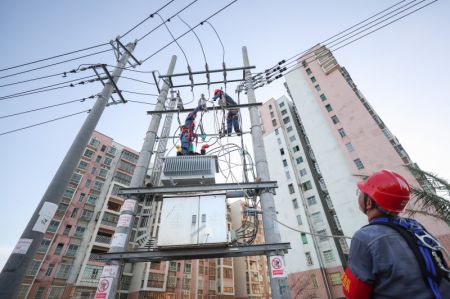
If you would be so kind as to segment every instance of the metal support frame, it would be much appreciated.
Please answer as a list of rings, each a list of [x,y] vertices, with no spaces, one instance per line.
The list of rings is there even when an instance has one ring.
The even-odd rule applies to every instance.
[[[105,82],[104,82],[102,77],[100,77],[100,75],[94,67],[93,70],[97,76],[102,85],[104,86],[106,85]],[[117,104],[117,102],[111,94],[111,97],[110,97],[113,103],[116,104]],[[100,67],[102,67],[101,65]]]
[[[169,84],[170,88],[190,87],[192,88],[195,86],[217,84],[223,83],[225,84],[233,82],[240,82],[244,81],[245,70],[254,69],[256,66],[248,66],[231,68],[227,68],[223,62],[222,68],[218,69],[210,70],[206,64],[205,71],[192,71],[189,65],[187,73],[181,73],[170,75],[160,75],[159,78],[164,80],[165,78]],[[180,77],[183,76],[188,76],[190,84],[174,85],[172,79],[175,77]],[[227,80],[227,77],[230,72],[237,71],[241,71],[242,69],[243,74],[242,79],[237,79]],[[207,81],[199,83],[194,83],[193,75],[199,75],[202,74],[206,74]],[[211,82],[210,77],[211,73],[223,73],[223,80]],[[154,79],[156,83],[156,78],[154,78]]]
[[[209,185],[190,185],[186,186],[154,187],[123,188],[119,190],[118,195],[158,195],[162,194],[196,192],[209,192],[213,191],[234,190],[246,190],[250,189],[274,191],[278,186],[276,181],[266,181],[264,182],[236,183],[225,183]]]
[[[121,99],[123,104],[127,102],[123,97],[122,94],[117,85],[112,78],[112,77],[106,67],[107,66],[103,64],[102,67],[105,73],[109,79],[115,90]]]
[[[97,255],[98,261],[119,261],[136,263],[137,262],[149,262],[168,261],[179,260],[202,259],[229,257],[238,257],[249,256],[278,254],[282,252],[287,254],[287,250],[291,248],[290,243],[277,243],[273,244],[263,244],[242,246],[219,248],[206,248],[202,247],[192,248],[181,248],[169,250],[148,251],[142,252],[133,252],[111,253]]]
[[[126,52],[127,52],[132,59],[137,63],[137,65],[141,65],[141,62],[137,60],[137,58],[123,45],[120,41],[118,36],[116,39],[117,44]],[[131,65],[131,63],[127,62],[133,67],[134,69],[136,65]]]
[[[160,114],[169,113],[173,113],[180,112],[178,113],[190,112],[194,111],[194,108],[189,108],[189,109],[169,110],[148,111],[147,112],[148,115],[162,113]],[[226,106],[227,111],[228,109],[239,108],[244,108],[258,106],[262,106],[262,103],[250,103],[246,104],[232,105]],[[216,110],[221,110],[223,109],[218,106],[216,107],[207,107],[206,109],[207,111]]]

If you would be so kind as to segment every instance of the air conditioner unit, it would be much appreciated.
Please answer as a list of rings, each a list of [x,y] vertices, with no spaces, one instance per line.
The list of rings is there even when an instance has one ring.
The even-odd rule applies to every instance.
[[[218,161],[216,156],[192,155],[194,156],[183,156],[169,157],[165,158],[161,178],[161,183],[165,186],[174,186],[206,184],[215,184],[215,175],[218,171]]]

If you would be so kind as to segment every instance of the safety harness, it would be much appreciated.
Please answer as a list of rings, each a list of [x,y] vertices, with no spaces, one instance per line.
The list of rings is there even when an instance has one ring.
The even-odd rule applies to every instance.
[[[390,227],[398,232],[405,240],[413,252],[419,264],[425,284],[429,286],[433,293],[436,299],[443,299],[442,295],[439,290],[439,286],[442,278],[446,279],[450,281],[450,271],[443,256],[441,249],[445,250],[433,236],[427,232],[423,226],[415,220],[406,218],[394,218],[383,217],[373,219],[368,225],[384,225]]]

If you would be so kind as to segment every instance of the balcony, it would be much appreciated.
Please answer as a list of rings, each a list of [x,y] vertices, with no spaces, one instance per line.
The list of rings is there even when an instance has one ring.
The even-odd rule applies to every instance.
[[[108,246],[111,242],[112,237],[110,236],[101,235],[97,235],[95,239],[95,242],[106,244],[108,244]]]
[[[102,219],[101,224],[103,224],[107,226],[114,227],[118,226],[117,225],[117,221],[111,221],[106,219]]]

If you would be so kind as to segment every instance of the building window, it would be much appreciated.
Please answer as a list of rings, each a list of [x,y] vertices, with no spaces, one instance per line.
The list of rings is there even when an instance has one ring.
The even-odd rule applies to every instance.
[[[323,254],[325,262],[331,262],[335,261],[335,260],[332,250],[325,250],[327,251],[323,251]]]
[[[91,157],[95,154],[94,153],[92,150],[86,149],[83,155],[84,156],[88,158],[93,158]]]
[[[315,274],[311,274],[310,279],[311,277],[311,284],[313,288],[318,288],[318,284],[317,279]]]
[[[274,118],[275,116],[273,111],[271,111],[270,114],[271,118]]]
[[[104,168],[100,169],[98,176],[102,178],[106,178],[107,172],[108,170]]]
[[[71,188],[67,188],[64,193],[63,196],[64,197],[69,198],[67,199],[72,199],[73,197],[74,192],[75,194],[75,189]]]
[[[293,135],[289,137],[290,142],[294,142],[296,139],[295,135]]]
[[[285,109],[281,111],[281,115],[286,115],[287,114],[287,110]]]
[[[311,196],[307,198],[307,202],[309,206],[310,204],[310,206],[316,204],[317,202],[315,196]]]
[[[307,173],[306,169],[301,169],[300,172],[300,176],[304,176],[308,174]]]
[[[76,254],[79,246],[74,244],[70,244],[67,250],[65,255],[70,257],[74,257]]]
[[[83,202],[83,201],[85,197],[85,193],[81,193],[79,197],[79,202]]]
[[[308,244],[308,242],[307,237],[305,233],[301,233],[301,237],[303,245],[304,244]]]
[[[299,164],[303,162],[303,158],[302,157],[298,157],[297,159],[296,157],[296,163]]]
[[[98,155],[95,162],[97,163],[101,163],[100,162],[102,158],[102,156]]]
[[[298,145],[297,145],[293,147],[293,151],[294,153],[300,151],[300,149]]]
[[[281,139],[279,138],[277,138],[277,141],[280,146],[282,143]]]
[[[297,199],[292,199],[292,202],[294,209],[298,209],[299,208]]]
[[[74,237],[82,237],[84,233],[85,229],[85,227],[82,227],[78,226],[77,225],[76,230],[74,234]]]
[[[138,160],[139,156],[138,155],[127,151],[123,151],[121,157],[123,159],[134,164],[136,164]]]
[[[290,122],[290,118],[289,117],[285,117],[284,119],[283,117],[283,123],[286,124]]]
[[[309,181],[307,181],[301,184],[303,191],[307,191],[312,189],[312,183]]]
[[[308,68],[305,70],[308,75],[311,75],[312,73],[311,69],[309,68]]]
[[[47,230],[49,232],[56,232],[57,229],[59,225],[60,221],[51,220],[50,224]]]
[[[45,291],[45,287],[39,287],[34,297],[34,299],[41,299]]]
[[[35,276],[40,267],[41,261],[33,260],[31,264],[26,273],[26,275],[31,276]]]
[[[72,225],[66,225],[65,229],[64,230],[63,235],[68,236],[72,227]]]
[[[94,184],[93,189],[97,191],[101,191],[102,188],[104,183],[102,181],[98,181],[96,180]]]
[[[293,194],[295,191],[293,184],[288,184],[288,189],[290,194]]]
[[[326,229],[322,229],[324,230],[318,230],[316,233],[319,235],[323,235],[325,236],[326,234]],[[327,237],[319,237],[319,241],[321,242],[329,240],[328,239]]]
[[[292,131],[293,130],[292,126],[288,126],[286,129],[288,133]]]
[[[101,150],[103,152],[105,152],[106,149],[106,145],[102,145]]]
[[[47,239],[43,239],[41,242],[40,247],[36,250],[39,252],[45,253],[47,250],[51,242],[51,240]]]
[[[49,276],[52,275],[53,269],[54,267],[55,269],[55,264],[49,264],[46,273],[45,271],[45,276]]]
[[[269,104],[269,109],[272,110],[272,105]]]
[[[191,273],[191,265],[190,263],[186,263],[184,266],[184,273]]]
[[[285,171],[286,179],[289,180],[291,179],[291,176],[289,171]]]
[[[312,83],[315,83],[317,81],[315,77],[313,75],[310,79]]]
[[[321,94],[320,97],[322,101],[323,101],[327,100],[327,98],[325,94]]]
[[[276,127],[277,126],[277,122],[276,119],[272,119],[272,123],[273,127]]]
[[[100,143],[101,142],[93,138],[89,141],[91,142],[89,143],[92,147],[97,148]]]
[[[87,169],[88,165],[88,163],[84,161],[80,161],[78,167],[79,169],[83,170]]]
[[[327,104],[325,107],[328,112],[331,112],[332,110],[332,108],[330,104]]]
[[[321,88],[319,84],[317,85],[315,85],[315,89],[318,91],[321,91]]]
[[[284,150],[282,147],[280,150],[280,154],[283,155],[285,154]]]
[[[342,284],[341,277],[341,273],[339,272],[335,272],[337,273],[332,273],[328,274],[329,276],[329,280],[331,283],[331,285],[338,285]]]
[[[311,218],[313,223],[318,223],[322,222],[322,218],[320,212],[316,212],[311,214]]]
[[[339,123],[339,120],[337,116],[335,115],[331,117],[333,123],[335,124]]]
[[[279,128],[275,129],[275,135],[279,135],[279,130],[277,129]]]
[[[286,167],[288,166],[287,160],[286,159],[283,159],[282,163],[283,161],[283,166]]]
[[[297,215],[296,217],[298,225],[302,225],[302,220],[300,215]]]
[[[355,159],[354,162],[357,168],[357,169],[362,170],[360,169],[364,169],[364,166],[361,160],[359,159]]]
[[[313,265],[313,262],[312,257],[310,252],[305,252],[305,256],[307,265],[309,266]]]
[[[346,135],[346,134],[343,128],[339,128],[341,129],[338,129],[339,134],[341,137],[345,137]]]
[[[132,177],[131,176],[124,173],[118,172],[117,171],[113,178],[114,180],[115,181],[121,183],[128,186],[131,182]]]
[[[62,251],[64,244],[62,243],[58,243],[54,253],[56,255],[60,255]]]
[[[78,208],[74,208],[72,212],[70,217],[72,218],[76,218],[78,210]]]
[[[105,158],[103,163],[108,166],[110,166],[112,162],[112,159],[107,157]]]
[[[85,188],[90,188],[90,186],[92,182],[90,179],[87,179],[85,184]]]
[[[285,106],[284,102],[280,102],[279,105],[280,109],[281,108]]]
[[[66,264],[61,264],[56,275],[57,278],[66,279],[68,278],[69,273],[71,266],[72,265]]]
[[[95,174],[97,169],[96,167],[92,167],[91,172],[91,174]]]
[[[97,200],[97,196],[95,195],[91,195],[93,194],[89,195],[89,197],[87,201],[87,203],[95,206],[96,200]]]
[[[354,148],[351,142],[347,143],[345,145],[348,151],[349,152],[353,152],[354,150]]]

